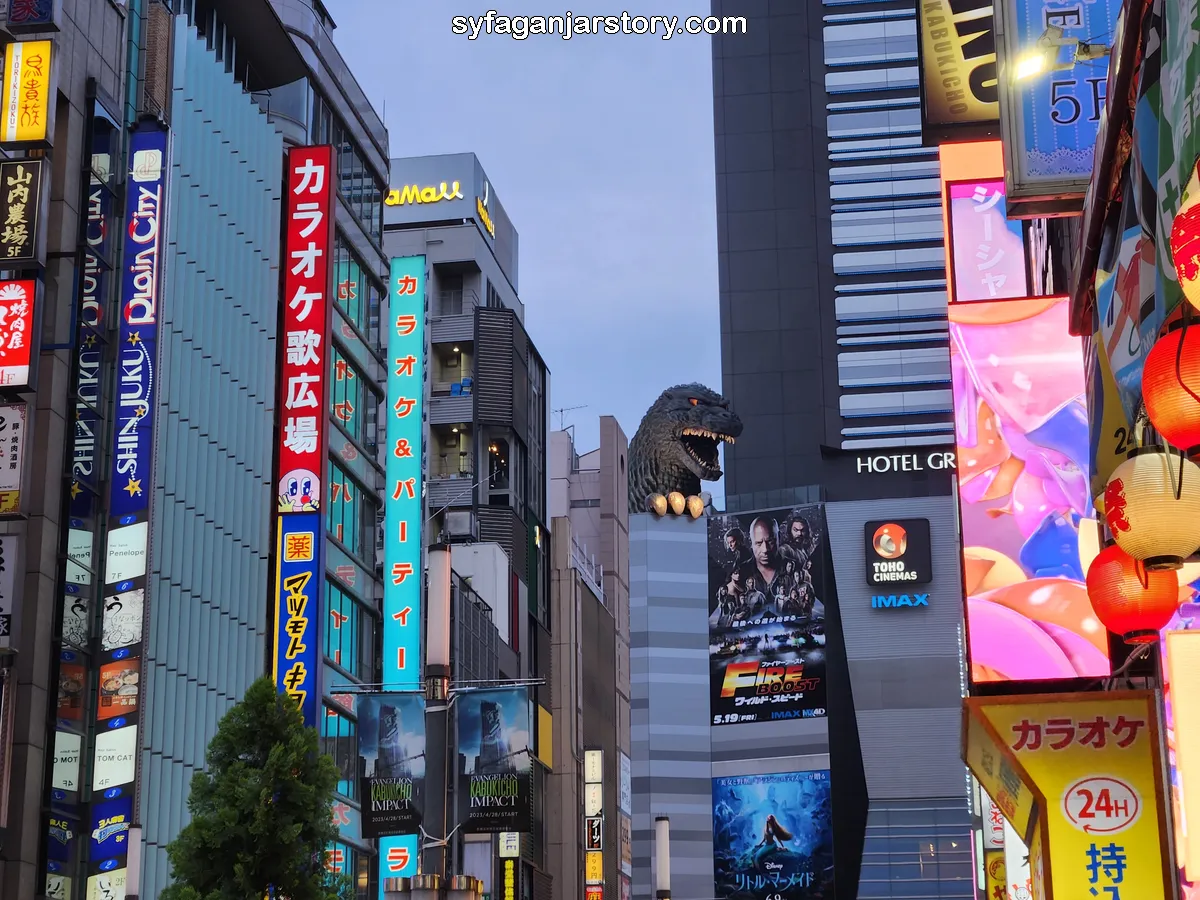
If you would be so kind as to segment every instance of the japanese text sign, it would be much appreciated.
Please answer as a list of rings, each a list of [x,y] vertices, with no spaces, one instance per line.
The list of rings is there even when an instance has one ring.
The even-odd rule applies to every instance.
[[[425,256],[392,259],[390,268],[387,352],[386,455],[382,682],[395,689],[416,688],[419,684],[421,610],[422,508],[422,462],[425,329]]]
[[[1044,883],[1048,900],[1164,900],[1172,896],[1170,863],[1162,848],[1166,839],[1156,699],[1150,691],[1128,691],[1097,694],[1069,694],[967,699],[968,718],[988,733],[1037,799],[1037,833],[1029,835],[1032,880]],[[967,763],[981,783],[985,783],[968,748]]]
[[[585,883],[589,885],[602,885],[604,881],[604,875],[603,856],[602,852],[588,850],[585,854]]]
[[[321,652],[318,630],[324,590],[324,576],[320,561],[324,534],[322,517],[318,512],[279,517],[278,528],[274,658],[273,670],[279,691],[297,700],[307,726],[317,726],[320,703],[318,680]]]
[[[284,305],[279,368],[281,423],[278,471],[278,508],[283,514],[321,509],[322,485],[326,455],[327,387],[326,383],[331,307],[329,302],[335,181],[332,150],[329,146],[291,148],[288,152],[285,239]]]
[[[25,403],[0,405],[0,516],[18,515],[20,511],[21,487],[23,472],[23,453],[27,432],[27,408]]]
[[[53,43],[47,40],[10,43],[5,49],[2,98],[0,96],[0,143],[10,144],[47,143],[52,136],[49,120],[53,107],[51,101],[52,92],[51,71],[53,56]]]
[[[15,35],[34,33],[41,33],[60,30],[62,0],[0,0],[0,15],[8,31]]]
[[[0,388],[21,389],[30,386],[32,350],[30,343],[36,339],[34,332],[36,306],[38,301],[38,282],[34,280],[0,280]]]
[[[978,125],[993,122],[999,118],[996,78],[995,27],[992,4],[987,2],[958,3],[953,0],[925,0],[919,4],[922,83],[922,112],[925,125],[936,130],[949,126]]]
[[[42,188],[43,159],[0,162],[0,264],[34,263],[41,258],[41,249],[39,245],[40,203]]]
[[[988,802],[987,807],[996,807],[1013,826],[1015,830],[1027,840],[1034,814],[1035,798],[1032,788],[1023,781],[1017,768],[980,717],[967,707],[964,711],[965,762],[978,781]],[[989,823],[984,821],[985,836]],[[1002,846],[1002,838],[997,843]]]
[[[0,648],[6,648],[10,646],[13,616],[15,607],[16,573],[18,562],[17,547],[18,537],[14,535],[0,536]]]
[[[959,302],[1019,298],[1029,295],[1022,222],[1006,219],[1004,179],[951,182],[946,186],[952,255],[948,265],[953,283],[953,298]]]

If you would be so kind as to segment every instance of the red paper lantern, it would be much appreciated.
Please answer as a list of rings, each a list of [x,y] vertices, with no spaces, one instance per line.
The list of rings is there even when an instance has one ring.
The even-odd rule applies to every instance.
[[[1108,630],[1119,635],[1129,644],[1151,643],[1158,640],[1161,629],[1167,625],[1179,606],[1178,578],[1176,570],[1149,570],[1114,544],[1101,550],[1090,565],[1086,579],[1087,591],[1097,617]]]
[[[1143,371],[1142,390],[1147,416],[1155,428],[1170,444],[1192,455],[1200,451],[1200,324],[1186,328],[1176,327],[1156,342],[1147,355]]]

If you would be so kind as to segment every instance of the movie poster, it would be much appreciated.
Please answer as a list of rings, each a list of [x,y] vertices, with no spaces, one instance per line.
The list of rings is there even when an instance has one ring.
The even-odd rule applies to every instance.
[[[359,694],[357,704],[360,775],[361,825],[363,838],[375,838],[419,833],[423,815],[426,740],[425,735],[425,699],[420,693]]]
[[[715,889],[718,900],[833,900],[834,886],[831,798],[828,770],[793,773],[726,777],[713,779],[713,840]]]
[[[527,687],[462,692],[456,698],[459,758],[458,764],[462,828],[465,833],[514,832],[532,832],[532,756],[530,748],[530,702]]]
[[[825,528],[821,506],[806,506],[761,513],[713,516],[709,520],[709,638],[712,725],[823,717],[826,704],[823,576]]]

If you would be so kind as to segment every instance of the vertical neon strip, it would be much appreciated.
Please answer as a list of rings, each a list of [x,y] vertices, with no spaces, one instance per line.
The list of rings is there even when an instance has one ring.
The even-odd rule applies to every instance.
[[[423,506],[422,502],[423,414],[424,391],[426,260],[424,255],[391,259],[387,327],[386,472],[383,621],[383,661],[381,680],[387,690],[417,690],[421,684],[421,609]],[[380,895],[382,899],[384,879],[417,874],[417,835],[380,838]]]
[[[122,883],[128,851],[128,833],[134,819],[142,678],[143,621],[148,587],[149,522],[158,380],[157,327],[166,241],[165,214],[167,185],[169,132],[161,124],[147,123],[131,133],[124,223],[125,241],[122,258],[114,416],[115,421],[108,507],[110,529],[106,548],[103,621],[97,656],[99,679],[88,853],[88,891],[96,891],[100,882]]]
[[[321,605],[324,589],[323,480],[327,465],[328,374],[331,303],[329,297],[332,267],[336,174],[330,145],[290,148],[287,159],[283,326],[279,339],[279,391],[280,433],[278,437],[277,504],[279,516],[275,596],[276,622],[273,654],[276,685],[300,703],[306,725],[316,727],[320,710]],[[301,585],[305,572],[312,572],[312,578]]]

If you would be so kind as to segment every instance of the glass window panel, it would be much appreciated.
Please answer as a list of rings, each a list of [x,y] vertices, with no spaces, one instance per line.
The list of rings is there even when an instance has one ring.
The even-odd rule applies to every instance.
[[[827,133],[830,138],[853,138],[889,135],[920,134],[921,126],[920,108],[905,108],[854,112],[834,113],[827,116]]]
[[[911,196],[937,194],[941,183],[935,178],[917,178],[895,181],[869,182],[841,184],[832,184],[830,190],[831,200],[843,200],[861,198],[877,198],[899,196]]]
[[[323,710],[325,720],[322,724],[320,741],[321,751],[332,757],[340,772],[340,777],[336,790],[343,795],[352,799],[357,798],[358,771],[359,767],[356,743],[356,726],[354,722],[342,715],[334,708],[326,706]]]
[[[831,167],[830,178],[835,183],[875,182],[885,180],[928,179],[932,182],[939,176],[940,168],[938,160],[913,162],[898,162],[870,165],[844,166]]]
[[[861,65],[879,62],[913,60],[917,58],[916,20],[910,19],[897,21],[843,24],[826,26],[823,31],[825,64],[830,66],[849,65]]]

